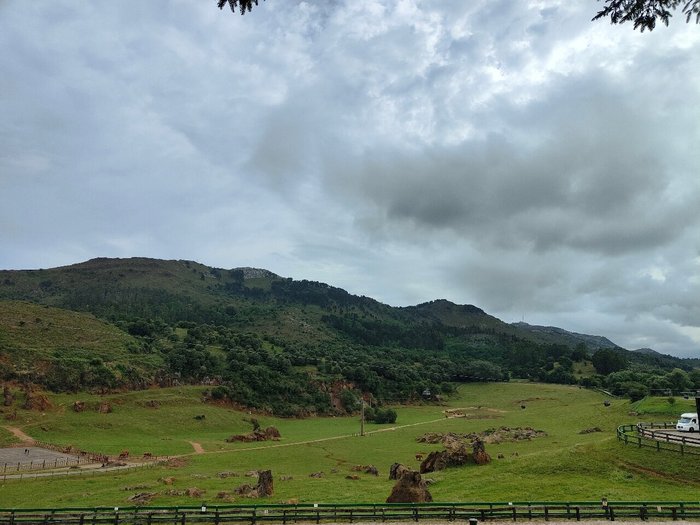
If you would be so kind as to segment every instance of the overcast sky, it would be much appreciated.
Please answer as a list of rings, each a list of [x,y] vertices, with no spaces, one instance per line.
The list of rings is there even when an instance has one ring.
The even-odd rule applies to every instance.
[[[0,269],[25,269],[66,265],[99,256],[188,259],[223,268],[255,265],[287,277],[322,281],[399,307],[444,297],[459,304],[473,304],[506,321],[522,321],[604,336],[627,348],[650,347],[667,354],[700,357],[700,28],[677,13],[670,25],[649,33],[590,20],[601,5],[593,0],[267,0],[244,16],[216,9],[216,0],[81,2],[0,0]]]

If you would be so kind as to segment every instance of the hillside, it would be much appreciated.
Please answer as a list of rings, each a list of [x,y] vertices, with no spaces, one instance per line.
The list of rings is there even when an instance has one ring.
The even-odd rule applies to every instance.
[[[603,339],[551,328],[547,333],[501,321],[477,307],[438,300],[400,309],[320,282],[284,278],[266,270],[250,268],[216,269],[191,261],[170,261],[141,258],[99,259],[59,268],[0,272],[0,301],[5,311],[0,350],[2,381],[31,380],[55,390],[138,388],[151,384],[202,383],[214,385],[213,396],[245,406],[286,416],[355,410],[360,395],[380,401],[420,399],[426,390],[435,395],[451,392],[453,382],[506,380],[512,377],[571,384],[583,379],[580,370],[592,370],[587,361]],[[626,360],[667,369],[692,367],[681,360],[628,352]]]
[[[523,322],[517,322],[511,324],[521,330],[528,331],[543,342],[556,342],[560,343],[566,341],[566,345],[573,346],[583,343],[589,349],[593,351],[603,348],[621,348],[605,337],[599,336],[589,335],[572,332],[557,327],[533,325]]]
[[[115,387],[130,381],[130,377],[145,378],[149,383],[163,364],[162,356],[156,354],[146,355],[141,352],[141,345],[138,340],[109,323],[96,319],[93,315],[19,301],[0,301],[0,374],[5,377],[44,384],[50,388],[60,389],[60,385],[72,382],[83,383],[85,387]]]

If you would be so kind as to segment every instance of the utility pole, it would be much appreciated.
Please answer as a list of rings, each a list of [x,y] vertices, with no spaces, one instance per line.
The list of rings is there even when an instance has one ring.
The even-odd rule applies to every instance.
[[[366,435],[364,433],[365,413],[365,403],[363,398],[361,401],[361,424],[360,435],[362,436]]]

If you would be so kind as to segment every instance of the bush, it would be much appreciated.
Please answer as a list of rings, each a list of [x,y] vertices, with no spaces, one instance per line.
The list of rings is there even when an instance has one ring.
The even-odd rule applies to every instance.
[[[396,411],[390,408],[385,409],[377,408],[374,413],[373,421],[378,424],[392,424],[396,422],[397,416]]]

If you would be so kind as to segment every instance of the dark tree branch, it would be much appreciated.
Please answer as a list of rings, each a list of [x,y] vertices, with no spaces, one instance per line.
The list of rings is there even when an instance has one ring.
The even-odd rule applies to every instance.
[[[642,32],[646,29],[652,31],[656,26],[657,20],[668,26],[673,11],[682,5],[682,11],[686,16],[686,22],[690,22],[691,18],[695,18],[696,23],[700,23],[700,0],[604,0],[605,6],[596,15],[593,19],[609,18],[612,24],[620,24],[633,21],[634,29],[638,29]]]
[[[258,0],[218,0],[218,5],[219,9],[223,9],[226,4],[228,4],[232,12],[235,12],[237,7],[240,7],[240,12],[243,16],[247,10],[249,13],[252,9],[253,4],[258,5]]]
[[[700,0],[597,0],[605,3],[604,7],[594,16],[593,20],[598,20],[602,18],[608,18],[612,24],[621,24],[632,21],[635,30],[640,29],[642,33],[647,29],[651,32],[656,26],[658,20],[667,26],[675,10],[682,6],[682,11],[686,18],[686,22],[690,22],[694,18],[696,23],[700,23]],[[227,3],[233,13],[239,10],[242,15],[252,10],[253,5],[258,5],[259,0],[217,0],[217,5],[222,10]]]

